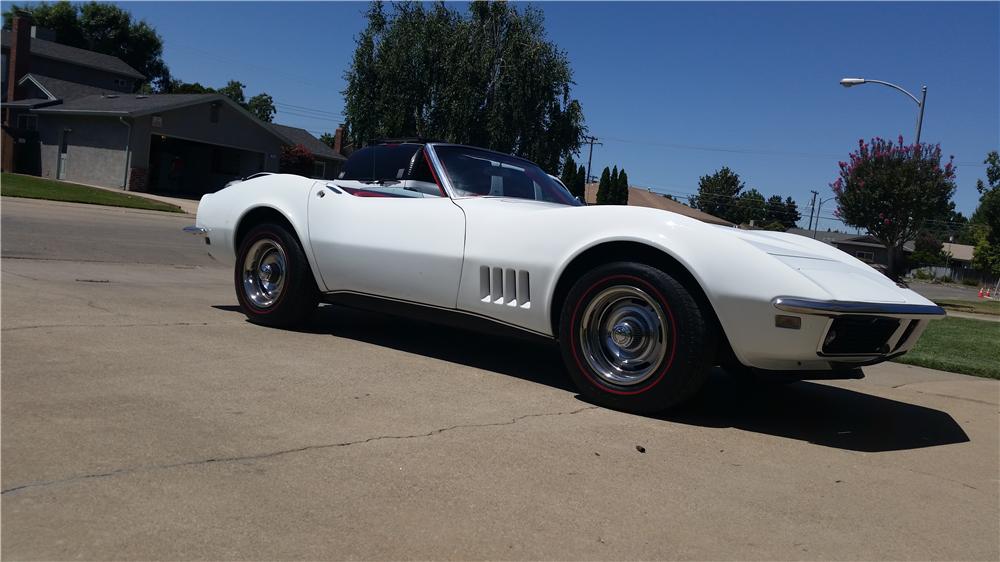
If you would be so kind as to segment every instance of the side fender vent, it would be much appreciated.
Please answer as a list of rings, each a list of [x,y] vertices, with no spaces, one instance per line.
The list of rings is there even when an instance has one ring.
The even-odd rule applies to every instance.
[[[528,271],[496,267],[480,266],[480,298],[482,302],[521,308],[530,309],[530,277]]]

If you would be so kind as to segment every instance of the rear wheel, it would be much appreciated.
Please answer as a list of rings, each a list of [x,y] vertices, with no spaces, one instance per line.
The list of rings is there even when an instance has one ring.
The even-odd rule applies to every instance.
[[[712,327],[688,290],[669,274],[644,264],[622,262],[604,265],[584,275],[569,292],[560,317],[560,345],[566,367],[581,393],[593,402],[612,408],[639,413],[650,413],[670,408],[693,396],[703,385],[713,362],[716,342]]]
[[[292,327],[302,323],[312,314],[318,304],[318,290],[303,251],[295,237],[282,226],[273,224],[262,224],[253,228],[241,242],[235,266],[235,286],[238,299],[243,311],[252,322],[275,327]]]

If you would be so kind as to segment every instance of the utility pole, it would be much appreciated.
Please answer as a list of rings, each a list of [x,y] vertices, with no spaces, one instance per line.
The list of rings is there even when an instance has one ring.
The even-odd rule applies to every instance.
[[[812,195],[813,194],[810,208],[810,212],[809,225],[807,230],[812,230],[813,222],[813,216],[815,208],[815,202],[818,192],[814,190],[811,190]]]
[[[590,182],[592,178],[591,172],[591,168],[593,147],[596,144],[602,147],[603,143],[597,142],[597,137],[591,136],[585,136],[583,138],[585,142],[590,143],[587,170],[587,182]]]
[[[816,214],[816,221],[813,230],[813,238],[815,239],[817,235],[818,225],[820,218],[823,203],[832,201],[833,197],[825,199],[820,199]]]

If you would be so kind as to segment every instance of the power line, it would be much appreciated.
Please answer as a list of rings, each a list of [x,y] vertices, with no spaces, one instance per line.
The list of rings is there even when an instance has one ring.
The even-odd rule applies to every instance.
[[[639,140],[605,136],[601,138],[613,142],[689,150],[768,156],[790,156],[827,159],[844,157],[844,153],[826,153],[790,151],[770,149],[757,149],[741,147],[731,147],[715,145],[694,145],[661,141]],[[985,165],[977,162],[959,161],[955,165],[978,167],[985,167]]]
[[[277,107],[284,107],[291,110],[312,113],[320,115],[336,117],[344,117],[343,113],[317,109],[278,101],[274,101],[274,105]]]
[[[304,84],[315,86],[322,88],[329,88],[331,84],[321,84],[313,80],[272,67],[257,64],[248,62],[235,58],[223,56],[213,52],[188,45],[178,44],[172,44],[170,48],[179,48],[197,52],[205,56],[225,62],[234,63],[276,74],[279,74]]]
[[[319,120],[333,122],[338,123],[343,123],[344,120],[340,118],[323,117],[302,113],[284,109],[278,109],[276,108],[279,113],[300,117]]]

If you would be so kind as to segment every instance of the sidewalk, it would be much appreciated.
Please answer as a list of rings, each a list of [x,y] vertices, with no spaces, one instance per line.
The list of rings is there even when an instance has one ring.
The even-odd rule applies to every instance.
[[[963,312],[946,309],[946,313],[948,317],[953,317],[980,320],[991,322],[1000,322],[1000,316],[988,314],[983,314]]]
[[[197,212],[199,201],[194,200],[140,192],[127,191],[119,188],[112,188],[87,184],[80,184],[100,189],[110,191],[121,193],[125,193],[135,196],[167,203],[175,205],[183,209],[185,213],[195,215]]]

